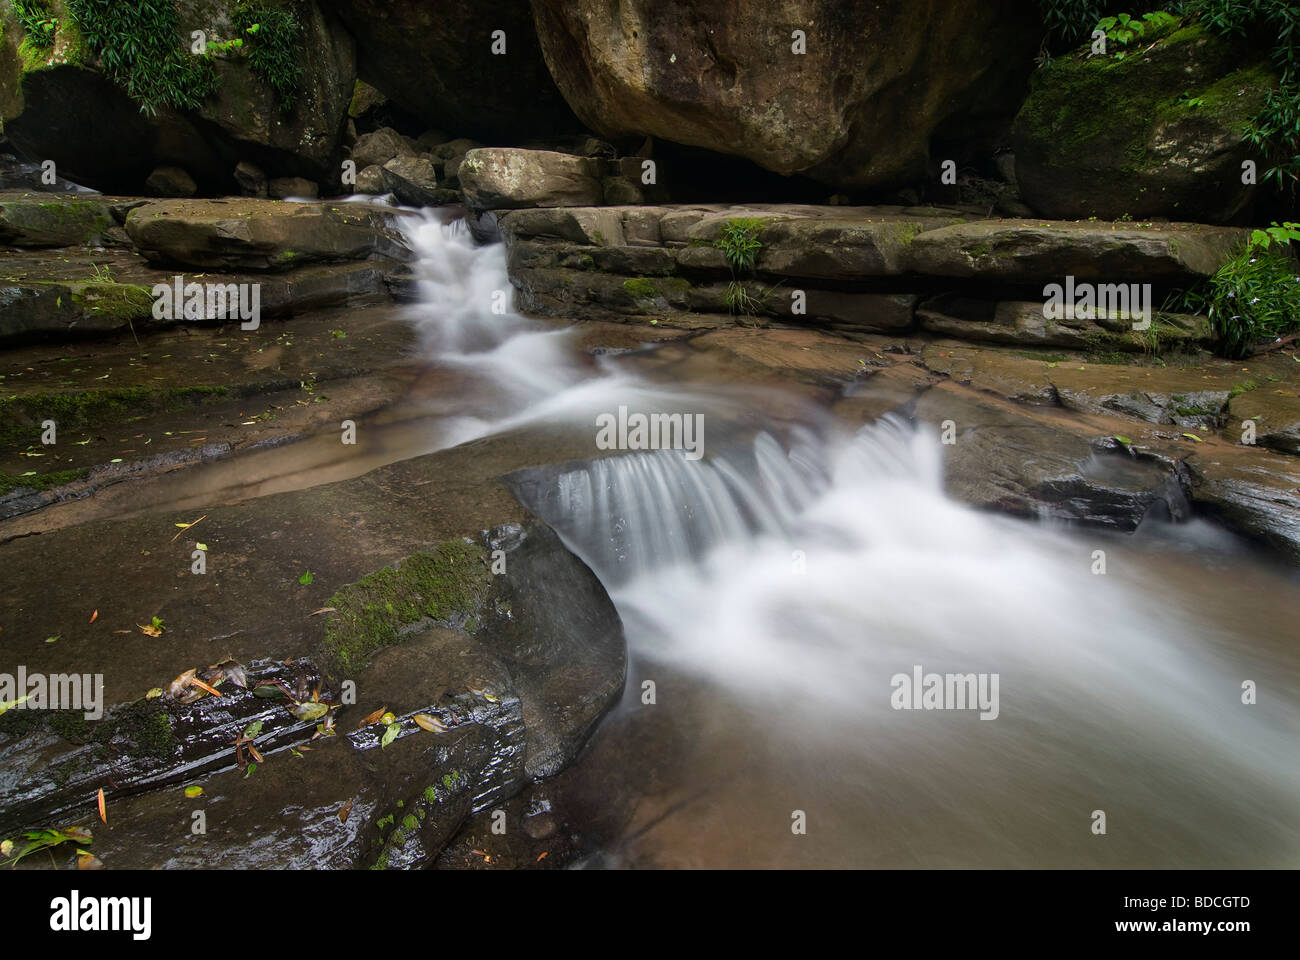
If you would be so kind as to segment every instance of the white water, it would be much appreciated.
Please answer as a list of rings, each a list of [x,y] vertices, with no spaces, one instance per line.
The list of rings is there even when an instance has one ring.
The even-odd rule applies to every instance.
[[[983,865],[1296,865],[1300,860],[1298,716],[1290,692],[1267,674],[1279,661],[1236,649],[1252,639],[1251,609],[1242,607],[1237,624],[1198,611],[1195,597],[1141,565],[1124,544],[976,512],[944,495],[938,438],[893,419],[845,433],[814,422],[793,429],[753,431],[736,396],[700,384],[649,384],[615,360],[581,363],[569,331],[543,331],[513,311],[492,313],[493,295],[510,290],[502,246],[475,247],[461,225],[429,220],[410,232],[423,288],[418,321],[437,362],[470,372],[486,387],[454,431],[455,442],[535,423],[594,430],[594,416],[618,408],[703,412],[708,420],[704,461],[690,463],[679,452],[615,455],[579,469],[542,476],[522,496],[603,579],[625,621],[634,664],[629,683],[633,711],[643,678],[668,681],[659,701],[698,725],[677,789],[706,791],[711,804],[661,833],[660,847],[689,843],[698,851],[692,859],[661,848],[656,862]],[[918,665],[926,671],[999,675],[999,718],[983,721],[972,711],[900,711],[890,708],[891,678]],[[815,812],[822,839],[794,852],[773,840],[766,855],[752,850],[756,830],[787,831],[792,807]],[[713,776],[738,741],[760,769],[732,770],[725,788]],[[1092,551],[1103,545],[1111,558],[1106,576],[1092,574]],[[1260,685],[1259,705],[1241,704],[1242,680]],[[1093,810],[1107,811],[1108,836],[1092,835]],[[716,856],[699,856],[699,844],[715,844]]]

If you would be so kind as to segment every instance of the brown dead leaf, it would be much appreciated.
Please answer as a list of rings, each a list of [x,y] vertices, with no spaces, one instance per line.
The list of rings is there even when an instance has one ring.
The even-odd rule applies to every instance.
[[[309,616],[314,616],[326,613],[332,612],[336,612],[336,608],[330,607],[324,607],[319,609],[312,612]]]
[[[338,813],[339,822],[346,823],[349,816],[353,805],[353,799],[350,799],[343,804]]]
[[[88,852],[83,851],[78,853],[77,862],[77,870],[97,870],[102,869],[103,865],[101,861],[96,857]]]
[[[99,788],[97,795],[98,812],[102,822],[107,823],[106,812],[106,804],[104,792],[102,788]]]
[[[169,686],[167,690],[168,695],[174,698],[178,698],[185,694],[191,680],[196,672],[196,668],[186,671],[177,677]]]
[[[246,745],[250,755],[259,763],[264,763],[264,758],[252,743]]]
[[[150,637],[158,637],[162,635],[162,629],[159,628],[152,625],[143,625],[137,624],[141,632]]]
[[[538,855],[536,862],[540,862],[544,857],[548,856],[548,852],[545,851]]]
[[[380,719],[387,711],[387,707],[384,706],[368,715],[359,722],[357,729],[361,729],[367,726],[377,723]]]
[[[90,617],[89,623],[94,623],[98,616],[98,611],[99,610],[95,609],[92,614],[91,619]]]

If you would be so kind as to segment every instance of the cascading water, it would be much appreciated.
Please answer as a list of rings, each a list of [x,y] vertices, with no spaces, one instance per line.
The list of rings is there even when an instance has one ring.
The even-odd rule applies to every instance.
[[[1204,613],[1165,577],[1167,564],[1119,539],[1091,537],[975,511],[944,496],[939,439],[891,417],[846,436],[815,415],[799,427],[758,425],[737,396],[701,385],[657,386],[614,359],[581,364],[567,331],[541,330],[512,311],[492,312],[508,285],[502,246],[475,246],[461,227],[426,220],[412,231],[424,297],[417,314],[437,363],[462,368],[499,390],[488,414],[464,418],[457,439],[539,423],[594,431],[594,415],[618,408],[703,412],[712,438],[699,462],[673,451],[613,455],[575,467],[537,470],[516,478],[517,493],[601,576],[624,619],[634,662],[623,721],[633,724],[640,681],[660,678],[662,710],[677,711],[694,744],[673,754],[684,809],[657,830],[654,850],[619,854],[639,862],[759,865],[802,862],[853,865],[1295,865],[1300,851],[1298,718],[1285,686],[1268,682],[1291,662],[1266,650],[1244,653],[1230,614]],[[998,677],[996,707],[982,710],[895,710],[894,677],[920,672]],[[792,809],[805,810],[819,827],[801,847],[784,842]],[[1100,543],[1111,556],[1106,576],[1093,573],[1093,551]],[[1268,690],[1253,707],[1241,703],[1246,679]],[[1105,835],[1093,832],[1099,810],[1109,819]],[[1279,580],[1276,587],[1294,598],[1295,584]]]

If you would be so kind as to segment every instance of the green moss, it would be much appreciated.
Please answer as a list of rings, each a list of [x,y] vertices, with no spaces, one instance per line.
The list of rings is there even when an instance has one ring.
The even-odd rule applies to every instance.
[[[405,559],[398,567],[387,567],[339,590],[325,605],[336,608],[327,625],[323,645],[323,660],[336,675],[359,669],[375,650],[398,641],[401,628],[427,618],[443,622],[463,622],[473,616],[490,593],[491,577],[483,547],[460,540],[448,540],[427,553],[419,553]]]
[[[50,726],[58,735],[73,743],[80,744],[87,741],[90,731],[89,722],[85,719],[84,712],[73,710],[58,710],[52,712],[50,716]]]
[[[387,826],[392,826],[395,822],[395,815],[390,814],[376,821],[376,826],[382,831]]]
[[[423,795],[426,800],[430,802],[437,802],[437,793],[435,788],[431,785],[424,790]]]
[[[11,476],[0,474],[0,497],[15,490],[24,489],[36,491],[45,490],[85,478],[89,472],[87,468],[81,468],[72,470],[58,471],[26,477],[18,476]]]
[[[40,422],[52,418],[61,430],[84,429],[120,423],[131,417],[153,413],[179,410],[189,405],[204,402],[228,394],[226,386],[188,386],[184,387],[154,388],[140,387],[103,389],[62,393],[38,393],[0,399],[0,443],[16,443],[31,439]]]
[[[654,299],[660,295],[654,280],[644,277],[625,280],[622,287],[636,299]]]
[[[152,290],[148,287],[132,284],[93,281],[81,285],[73,291],[72,299],[87,313],[123,320],[145,319],[151,316],[153,301]]]
[[[416,816],[409,814],[402,820],[402,828],[408,832],[415,831],[419,825]]]

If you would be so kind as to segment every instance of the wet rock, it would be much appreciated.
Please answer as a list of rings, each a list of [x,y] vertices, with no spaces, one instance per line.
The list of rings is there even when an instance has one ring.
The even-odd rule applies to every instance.
[[[1019,87],[1039,38],[1010,2],[971,6],[942,1],[847,6],[832,2],[801,3],[683,2],[668,9],[647,0],[611,7],[595,0],[534,0],[533,10],[545,60],[569,104],[589,128],[607,140],[645,135],[743,157],[783,175],[800,173],[840,187],[859,189],[894,185],[924,179],[932,137],[948,128],[996,123],[1016,110]],[[940,58],[923,54],[926,49],[944,51]],[[889,130],[887,149],[879,134]]]
[[[0,342],[7,343],[54,336],[71,337],[99,334],[128,329],[135,323],[143,325],[150,319],[154,302],[150,287],[136,284],[89,281],[63,283],[17,283],[0,285]]]
[[[190,197],[196,195],[198,188],[194,181],[183,168],[172,165],[164,165],[154,169],[146,179],[145,187],[153,195],[164,197]]]
[[[1085,218],[1154,217],[1222,223],[1234,222],[1249,207],[1255,187],[1242,183],[1242,163],[1257,153],[1243,138],[1248,124],[1277,82],[1263,54],[1219,39],[1199,24],[1177,29],[1154,43],[1144,40],[1141,51],[1124,57],[1092,56],[1082,51],[1059,57],[1036,74],[1033,90],[1017,117],[1014,133],[1017,178],[1023,199],[1042,215],[1066,219]],[[1108,104],[1103,117],[1093,110],[1096,103]]]
[[[1255,442],[1262,446],[1287,454],[1300,455],[1300,400],[1293,390],[1271,389],[1266,386],[1258,386],[1232,397],[1229,407],[1225,432],[1239,439],[1246,426],[1246,421],[1254,422]]]
[[[215,269],[282,270],[313,261],[359,260],[374,256],[401,257],[404,246],[386,211],[352,204],[310,203],[285,203],[248,199],[216,201],[194,200],[159,201],[134,208],[126,219],[126,231],[144,256],[155,263]]]
[[[1243,447],[1230,446],[1193,454],[1186,462],[1191,476],[1191,493],[1197,506],[1222,522],[1273,548],[1293,562],[1300,563],[1300,471],[1292,458]]]
[[[912,415],[940,430],[946,421],[953,421],[956,442],[945,448],[945,486],[953,496],[972,505],[1035,518],[1046,517],[1125,532],[1133,532],[1150,511],[1178,520],[1189,517],[1186,475],[1177,465],[1157,458],[1136,458],[1118,444],[1063,424],[1054,425],[1014,407],[983,402],[955,386],[942,383],[925,392],[917,402]]]
[[[598,161],[554,152],[521,150],[505,148],[480,148],[469,151],[457,171],[467,202],[478,209],[504,209],[522,207],[546,207],[591,206],[601,203],[603,195],[600,180],[600,165]]]

